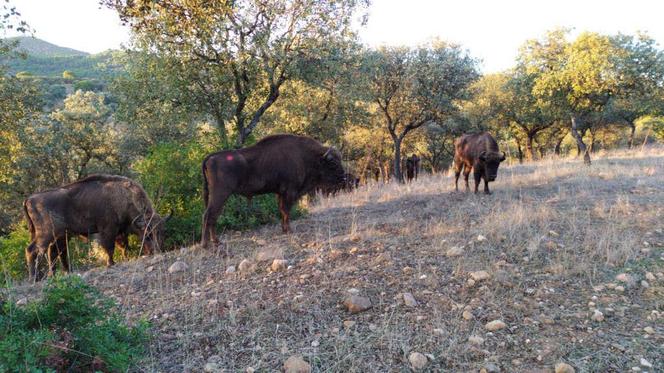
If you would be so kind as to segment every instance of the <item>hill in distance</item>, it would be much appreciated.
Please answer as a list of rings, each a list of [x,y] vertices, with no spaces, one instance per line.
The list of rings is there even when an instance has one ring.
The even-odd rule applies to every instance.
[[[46,57],[60,57],[83,56],[89,56],[89,53],[65,47],[62,47],[34,37],[20,36],[22,37],[16,37],[10,38],[7,40],[18,42],[18,47],[17,49],[26,53],[31,56]]]

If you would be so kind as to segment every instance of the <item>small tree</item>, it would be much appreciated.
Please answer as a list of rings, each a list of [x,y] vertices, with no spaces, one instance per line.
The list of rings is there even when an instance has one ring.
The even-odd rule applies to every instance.
[[[62,78],[67,81],[71,81],[75,79],[76,78],[74,73],[68,70],[64,70],[62,74]]]
[[[403,141],[409,133],[427,124],[436,122],[441,123],[456,111],[459,100],[469,97],[468,87],[478,76],[476,69],[476,61],[458,46],[438,41],[416,49],[400,48],[384,48],[367,53],[365,65],[368,81],[368,93],[382,118],[393,142],[393,174],[397,180],[403,181],[401,166],[401,149]]]

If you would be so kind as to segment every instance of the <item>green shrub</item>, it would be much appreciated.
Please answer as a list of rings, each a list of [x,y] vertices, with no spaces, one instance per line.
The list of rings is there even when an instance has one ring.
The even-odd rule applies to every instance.
[[[160,213],[167,214],[171,209],[175,212],[166,227],[166,247],[197,242],[200,238],[203,211],[202,190],[203,181],[201,168],[202,162],[206,155],[216,150],[212,145],[191,142],[186,144],[163,143],[153,147],[149,154],[134,165],[134,169],[138,174],[138,178],[147,192],[152,198]],[[222,214],[219,218],[217,225],[219,232],[230,229],[237,230],[252,228],[262,224],[278,221],[279,213],[275,195],[263,195],[253,198],[253,211],[249,211],[245,197],[231,196],[226,203]],[[291,217],[296,218],[301,214],[301,210],[295,208]]]
[[[15,306],[12,302],[4,302],[0,311],[0,371],[72,371],[76,372],[101,370],[106,371],[125,371],[134,366],[143,358],[148,337],[146,322],[132,327],[127,325],[123,317],[119,315],[112,301],[104,297],[95,289],[76,276],[57,276],[48,280],[41,300],[29,303],[24,307]]]
[[[25,250],[30,242],[30,234],[27,228],[26,224],[19,224],[6,236],[0,237],[0,279],[19,279],[25,277],[26,273],[25,256],[24,257]]]

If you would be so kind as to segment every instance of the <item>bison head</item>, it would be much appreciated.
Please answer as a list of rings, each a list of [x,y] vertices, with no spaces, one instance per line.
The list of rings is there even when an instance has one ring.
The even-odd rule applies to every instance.
[[[321,184],[331,186],[344,186],[346,180],[345,173],[342,163],[341,156],[338,150],[333,147],[329,147],[325,153],[322,156],[320,160],[320,166]]]
[[[164,235],[165,228],[165,224],[172,216],[172,210],[167,217],[163,218],[154,211],[149,213],[144,214],[142,218],[137,219],[136,225],[142,233],[142,240],[144,248],[144,252],[147,254],[152,254],[161,251],[163,247],[165,234]]]
[[[483,151],[479,156],[479,161],[483,164],[487,181],[494,181],[497,177],[497,173],[500,163],[506,159],[504,152],[493,152]]]

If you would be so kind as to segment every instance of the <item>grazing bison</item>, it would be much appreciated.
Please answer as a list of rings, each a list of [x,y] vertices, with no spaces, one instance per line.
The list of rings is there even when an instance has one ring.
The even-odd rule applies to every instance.
[[[233,194],[243,195],[249,198],[256,195],[271,193],[277,194],[282,220],[282,229],[284,233],[289,232],[289,215],[291,207],[304,195],[319,187],[327,187],[344,186],[344,174],[340,154],[334,147],[325,147],[315,140],[307,137],[283,134],[266,137],[254,145],[242,149],[221,151],[208,155],[203,162],[202,169],[204,180],[204,200],[206,208],[203,216],[202,245],[208,247],[210,240],[217,244],[215,224],[227,198]]]
[[[505,160],[505,152],[499,152],[498,146],[494,138],[487,132],[476,134],[467,134],[462,136],[455,141],[455,155],[454,159],[455,179],[455,188],[458,192],[458,179],[463,170],[465,180],[466,190],[469,190],[468,178],[472,169],[474,171],[475,187],[475,193],[477,193],[480,181],[480,179],[484,179],[484,190],[485,194],[490,194],[488,183],[496,179],[498,168],[501,162]]]
[[[406,158],[406,178],[409,183],[414,179],[417,180],[419,172],[420,164],[420,159],[415,153],[409,157]]]
[[[317,192],[325,196],[334,196],[341,191],[350,192],[359,187],[360,179],[351,173],[345,173],[344,178],[345,180],[343,184],[333,185],[320,186],[316,188],[308,193],[310,200],[315,200]]]
[[[132,234],[139,235],[144,242],[147,253],[157,250],[163,243],[163,234],[164,224],[170,216],[163,220],[155,211],[143,188],[137,183],[127,177],[108,175],[92,175],[79,181],[54,189],[33,194],[24,201],[24,210],[31,235],[31,242],[26,251],[26,259],[30,278],[37,280],[41,276],[37,273],[36,262],[37,257],[47,253],[49,275],[54,272],[57,258],[60,257],[65,271],[70,271],[67,254],[67,238],[74,236],[81,236],[88,238],[94,234],[107,255],[107,266],[113,265],[113,254],[116,240],[121,242],[126,248],[127,235]]]

